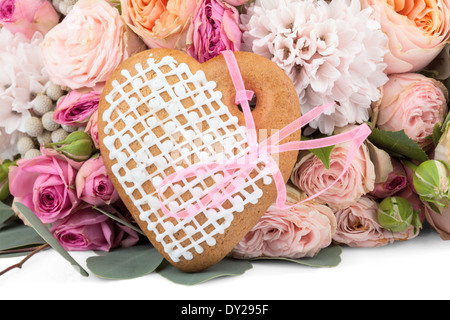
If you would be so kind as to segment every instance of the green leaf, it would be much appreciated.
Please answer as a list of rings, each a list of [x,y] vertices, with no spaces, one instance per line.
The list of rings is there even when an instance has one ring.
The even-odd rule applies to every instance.
[[[7,251],[9,250],[45,244],[46,243],[38,233],[32,228],[28,226],[24,225],[16,225],[16,226],[3,229],[0,232],[0,251]]]
[[[145,233],[141,230],[138,228],[137,228],[131,224],[126,221],[121,219],[115,215],[106,211],[101,209],[101,208],[95,206],[92,208],[107,216],[117,222],[128,227],[133,230],[145,236]]]
[[[442,129],[442,125],[439,123],[438,123],[434,126],[433,131],[431,137],[433,141],[434,146],[437,146],[443,134]]]
[[[310,149],[309,151],[319,158],[327,170],[330,169],[330,158],[331,154],[335,147],[336,146],[331,146],[322,148],[314,149]],[[302,136],[302,140],[305,141],[310,139]]]
[[[90,276],[72,257],[61,245],[54,237],[49,230],[41,220],[27,207],[21,203],[15,203],[15,206],[25,218],[28,222],[43,239],[75,268],[83,276]]]
[[[280,260],[287,261],[307,266],[314,267],[335,267],[339,265],[341,261],[341,256],[342,251],[341,247],[337,246],[331,246],[321,250],[315,257],[309,258],[294,259],[278,257],[258,257],[251,260]]]
[[[371,135],[369,136],[369,140],[377,147],[384,150],[393,156],[398,157],[403,157],[416,160],[422,162],[428,160],[428,157],[424,150],[419,147],[417,143],[416,143],[406,135],[405,131],[403,130],[395,132],[381,130],[377,128],[374,128]]]
[[[165,260],[156,271],[158,273],[165,278],[175,283],[185,285],[197,285],[216,278],[227,276],[235,276],[244,274],[248,270],[252,268],[252,264],[246,260],[240,260],[229,258],[225,258],[217,264],[201,272],[193,273],[186,273],[173,266]]]
[[[0,202],[0,225],[8,220],[15,215],[15,214],[11,207],[6,204],[2,202]]]
[[[96,275],[102,278],[119,280],[128,279],[132,279],[144,276],[151,273],[160,265],[163,260],[162,256],[152,245],[141,245],[132,247],[116,249],[104,255],[91,257],[87,258],[87,267]]]

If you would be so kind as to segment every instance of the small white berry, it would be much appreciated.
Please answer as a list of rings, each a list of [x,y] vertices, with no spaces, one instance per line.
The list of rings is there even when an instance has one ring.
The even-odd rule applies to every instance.
[[[78,130],[78,127],[65,125],[61,125],[61,126],[66,132],[70,133],[74,132]]]
[[[64,0],[65,3],[69,5],[73,5],[77,3],[79,1],[77,0]]]
[[[61,141],[65,139],[69,134],[63,129],[61,128],[56,130],[51,133],[51,139],[53,143],[56,143]]]
[[[53,131],[57,130],[60,126],[53,118],[54,111],[51,111],[46,113],[42,116],[42,124],[44,128],[45,129],[49,131]]]
[[[49,111],[53,109],[53,103],[52,99],[48,96],[44,94],[40,94],[31,102],[33,107],[33,109],[38,115],[42,115]]]
[[[46,91],[47,96],[51,98],[53,101],[57,101],[64,93],[64,92],[59,85],[52,83],[51,82]]]
[[[25,130],[29,136],[34,137],[36,137],[42,133],[44,129],[40,118],[36,117],[30,117],[32,118],[28,118],[25,123]]]
[[[33,149],[35,146],[35,144],[33,140],[28,136],[24,136],[19,139],[17,143],[17,149],[20,154],[23,155],[29,150]]]
[[[51,132],[46,130],[42,133],[42,134],[37,137],[38,142],[40,145],[44,145],[52,142],[51,137]]]
[[[60,2],[59,5],[59,10],[63,15],[67,15],[68,11],[67,10],[68,5],[64,2]]]
[[[42,153],[37,149],[32,149],[28,150],[24,155],[23,158],[26,159],[32,159],[38,156],[42,155]]]

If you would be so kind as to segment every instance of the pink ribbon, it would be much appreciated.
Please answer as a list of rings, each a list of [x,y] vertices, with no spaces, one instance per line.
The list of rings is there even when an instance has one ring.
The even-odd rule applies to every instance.
[[[164,179],[158,189],[158,195],[162,212],[168,216],[182,219],[191,217],[207,209],[217,209],[234,194],[235,194],[259,163],[264,163],[272,175],[277,191],[276,206],[281,209],[288,209],[315,198],[319,196],[334,186],[347,172],[358,150],[371,133],[370,129],[365,123],[347,132],[324,138],[305,141],[296,141],[283,144],[278,144],[284,139],[305,126],[335,104],[332,103],[317,107],[280,130],[277,134],[270,137],[258,144],[255,124],[248,101],[252,99],[254,93],[245,89],[244,82],[236,59],[232,51],[224,51],[222,53],[226,61],[236,92],[235,105],[241,105],[244,115],[247,130],[249,153],[242,157],[231,159],[222,163],[216,162],[198,164],[174,173]],[[319,192],[298,203],[291,205],[286,205],[286,186],[281,172],[278,165],[270,154],[276,153],[315,149],[336,145],[344,142],[351,142],[343,170],[339,177],[331,184]],[[164,204],[162,200],[162,193],[163,187],[193,177],[197,177],[207,173],[212,174],[223,172],[223,178],[221,182],[195,203],[183,210],[176,213],[171,212]]]

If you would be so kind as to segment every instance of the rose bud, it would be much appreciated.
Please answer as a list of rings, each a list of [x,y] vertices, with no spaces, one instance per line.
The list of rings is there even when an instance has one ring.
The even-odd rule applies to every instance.
[[[2,201],[6,199],[10,196],[9,185],[9,181],[8,176],[9,172],[9,168],[11,165],[15,165],[15,160],[14,162],[10,160],[6,159],[0,167],[0,201]]]
[[[413,207],[409,201],[401,197],[390,197],[383,200],[380,204],[378,210],[378,221],[382,227],[392,232],[401,232],[407,229],[410,225],[414,225],[416,227],[421,227],[418,213],[414,211]]]
[[[407,176],[404,168],[400,161],[396,159],[392,158],[391,162],[393,166],[393,171],[389,175],[386,181],[379,183],[375,183],[374,190],[369,194],[379,198],[384,198],[392,196],[403,189],[407,186]]]
[[[447,207],[449,203],[450,191],[450,168],[445,162],[438,160],[428,160],[419,165],[415,171],[413,181],[416,192],[419,194],[422,200],[443,207]]]
[[[52,148],[56,151],[62,154],[72,160],[79,161],[84,161],[90,158],[95,150],[94,144],[90,136],[86,133],[82,131],[75,131],[67,136],[67,138],[61,141],[54,143],[48,144],[44,147],[48,148]]]

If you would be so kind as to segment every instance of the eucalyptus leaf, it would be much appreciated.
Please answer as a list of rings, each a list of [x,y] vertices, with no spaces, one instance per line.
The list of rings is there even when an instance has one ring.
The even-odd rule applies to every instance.
[[[152,245],[140,245],[132,247],[116,249],[100,256],[89,257],[87,260],[87,266],[96,276],[107,279],[113,279],[117,280],[132,279],[144,276],[151,273],[160,265],[163,260],[162,256]]]
[[[397,157],[403,157],[416,160],[422,162],[428,160],[428,157],[424,150],[417,145],[412,139],[407,136],[404,130],[394,132],[381,130],[377,128],[374,128],[371,135],[369,137],[369,141],[379,148],[384,150],[390,154]]]
[[[130,228],[131,229],[145,236],[145,232],[144,234],[139,228],[137,228],[131,224],[126,221],[121,219],[115,215],[104,210],[98,207],[94,206],[93,209],[94,209],[105,215],[119,223]]]
[[[54,237],[49,230],[35,214],[27,207],[21,203],[15,203],[15,206],[39,235],[54,249],[74,267],[83,276],[90,276],[72,257],[61,245]]]
[[[341,255],[342,251],[341,247],[337,246],[330,246],[323,249],[314,257],[308,258],[294,259],[279,257],[258,257],[251,260],[280,260],[287,261],[307,266],[312,267],[335,267],[339,265],[341,261]]]
[[[0,201],[0,225],[8,220],[15,215],[15,214],[12,208],[8,205]]]
[[[28,226],[21,224],[23,225],[17,225],[0,230],[0,251],[7,251],[9,250],[45,244],[46,243],[38,233],[32,228]]]
[[[185,285],[197,285],[216,278],[227,276],[235,276],[244,274],[245,272],[253,267],[249,261],[245,260],[239,260],[230,258],[226,258],[217,264],[201,272],[193,273],[186,273],[176,268],[166,261],[155,271],[165,278],[175,283]]]

